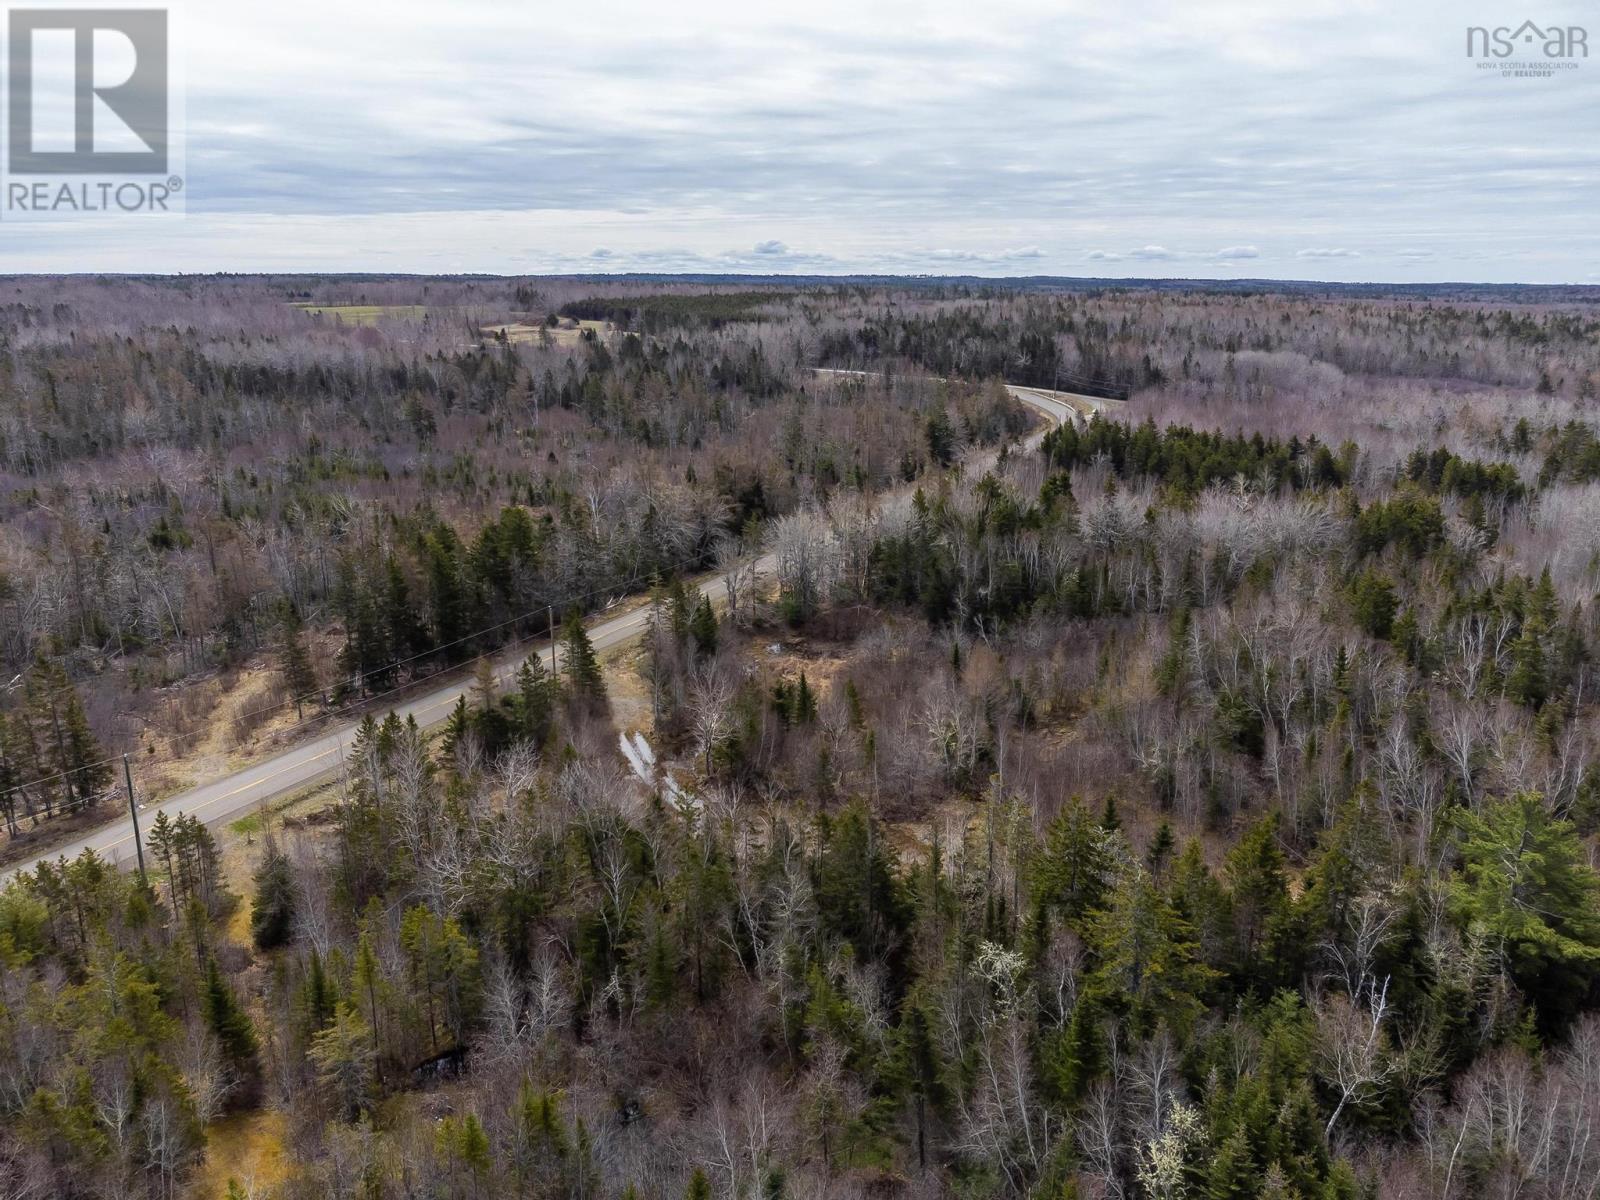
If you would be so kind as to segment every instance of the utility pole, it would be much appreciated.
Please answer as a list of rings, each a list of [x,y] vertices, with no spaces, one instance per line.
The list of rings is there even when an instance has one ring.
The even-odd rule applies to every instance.
[[[122,756],[126,787],[140,876],[142,885],[148,886],[139,825],[135,795],[131,779],[131,770],[128,756],[125,752]]]
[[[559,675],[557,663],[556,637],[553,616],[553,606],[547,606],[548,632],[550,641],[551,663],[551,676],[554,683],[559,684]]]

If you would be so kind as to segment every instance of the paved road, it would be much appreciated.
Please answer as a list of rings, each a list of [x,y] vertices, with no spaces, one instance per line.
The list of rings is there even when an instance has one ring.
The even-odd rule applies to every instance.
[[[327,733],[215,781],[140,810],[141,831],[147,831],[158,812],[165,812],[171,819],[186,813],[212,826],[238,817],[270,802],[338,774],[344,754],[353,742],[357,721],[351,719]],[[126,867],[136,861],[131,821],[124,819],[0,872],[0,879],[35,866],[42,858],[74,857],[87,849]],[[424,729],[444,722],[459,699],[474,687],[473,673],[459,670],[453,681],[393,708],[402,720],[413,716]],[[1055,423],[1082,417],[1115,404],[1094,397],[1011,386],[1011,394]],[[598,614],[588,625],[594,648],[604,651],[643,636],[650,611],[646,605],[615,615]],[[536,648],[548,658],[551,644],[546,640],[509,651],[493,662],[498,679],[507,680]],[[712,574],[696,580],[697,589],[719,603],[726,592],[723,575]],[[770,576],[775,569],[775,558],[767,554],[754,563],[757,576]],[[834,375],[861,375],[857,372],[829,371]],[[1034,445],[1042,433],[1029,440]]]

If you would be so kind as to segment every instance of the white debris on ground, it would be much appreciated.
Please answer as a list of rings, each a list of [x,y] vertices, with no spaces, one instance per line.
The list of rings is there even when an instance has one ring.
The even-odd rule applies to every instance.
[[[634,745],[641,759],[653,768],[655,764],[655,757],[652,748],[641,732],[634,732]]]
[[[635,731],[631,736],[625,731],[619,735],[619,747],[636,778],[651,788],[659,788],[671,802],[699,809],[698,799],[691,793],[684,791],[670,773],[658,765],[652,748],[641,732]]]

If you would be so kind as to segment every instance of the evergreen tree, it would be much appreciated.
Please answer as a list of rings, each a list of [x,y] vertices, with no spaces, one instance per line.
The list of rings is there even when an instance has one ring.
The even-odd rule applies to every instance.
[[[1356,624],[1371,636],[1380,640],[1390,638],[1398,605],[1398,600],[1392,583],[1376,571],[1368,570],[1356,579],[1351,588],[1351,604]]]
[[[899,1030],[899,1043],[909,1090],[914,1100],[918,1165],[922,1169],[927,1165],[927,1110],[930,1105],[942,1105],[944,1094],[942,1085],[939,1049],[930,1017],[920,1000],[914,997],[905,1004]]]
[[[208,959],[203,1000],[207,1024],[217,1038],[225,1057],[235,1069],[245,1073],[253,1073],[256,1064],[257,1038],[252,1024],[212,957]]]
[[[307,1053],[326,1089],[340,1105],[349,1120],[354,1121],[371,1101],[374,1076],[373,1033],[356,1009],[348,1004],[341,1004],[336,1011],[333,1022],[314,1036]]]
[[[1121,821],[1114,795],[1108,794],[1105,801],[1100,822],[1101,828],[1108,834],[1117,833],[1121,828]]]
[[[391,554],[386,557],[382,595],[378,617],[385,634],[384,640],[394,661],[408,663],[431,648],[427,628],[418,615],[404,571],[395,555]]]
[[[1290,984],[1298,974],[1293,963],[1281,963],[1290,908],[1285,859],[1278,844],[1279,822],[1275,813],[1252,826],[1228,853],[1224,871],[1230,891],[1230,910],[1235,937],[1238,981],[1242,987],[1261,996],[1270,995],[1281,984]]]
[[[893,859],[875,822],[862,802],[850,804],[835,818],[819,818],[821,845],[814,864],[814,885],[819,913],[829,931],[849,942],[864,962],[884,953],[897,943],[908,917],[900,884],[895,874]]]
[[[1161,877],[1171,858],[1176,845],[1176,838],[1170,822],[1163,819],[1159,825],[1147,852],[1147,861],[1149,868],[1157,877]]]
[[[489,1139],[476,1114],[470,1112],[461,1118],[447,1116],[440,1121],[435,1134],[435,1151],[448,1164],[447,1169],[453,1179],[460,1172],[475,1181],[470,1193],[476,1193],[478,1187],[491,1171],[493,1164]]]
[[[1461,870],[1453,892],[1456,909],[1467,922],[1490,938],[1505,969],[1547,1018],[1558,1021],[1571,1013],[1600,976],[1600,879],[1570,823],[1552,817],[1537,793],[1522,792],[1505,799],[1487,801],[1480,815],[1461,809],[1455,819],[1460,838]]]
[[[177,891],[178,881],[174,866],[173,850],[175,842],[173,824],[164,811],[159,810],[146,835],[146,847],[161,861],[169,883],[169,897],[172,910],[175,914],[180,908]]]
[[[469,582],[463,567],[463,552],[458,536],[449,525],[439,522],[423,541],[421,551],[428,588],[428,598],[431,618],[433,646],[446,651],[449,659],[458,660],[467,654],[466,638],[472,627],[473,609]]]
[[[426,1014],[432,1050],[436,1055],[441,1049],[440,1032],[448,1032],[453,1045],[460,1045],[475,1004],[478,973],[478,951],[453,917],[439,917],[423,904],[408,909],[401,923],[400,939],[411,971],[411,994],[421,999]]]
[[[513,703],[514,709],[514,725],[519,736],[542,745],[549,736],[554,711],[553,686],[539,654],[535,653],[525,659],[518,671]]]
[[[558,1097],[524,1082],[512,1107],[512,1124],[510,1170],[524,1194],[556,1200],[570,1195],[575,1154],[571,1136],[560,1115]]]
[[[718,638],[718,624],[709,597],[702,594],[694,609],[689,628],[698,655],[705,657],[715,654]]]
[[[303,629],[299,614],[292,604],[284,603],[281,609],[279,622],[278,665],[283,685],[294,703],[297,721],[303,717],[304,701],[318,689],[317,676],[304,643]]]
[[[343,618],[346,641],[339,654],[339,667],[349,678],[343,686],[359,691],[379,691],[387,686],[392,676],[392,650],[386,635],[386,627],[366,576],[353,559],[347,557],[341,560],[335,602]]]
[[[692,978],[696,1002],[703,1004],[720,988],[722,978],[729,964],[726,944],[721,934],[734,898],[734,886],[726,855],[714,836],[704,836],[688,848],[678,879],[679,908],[681,936]]]
[[[1080,800],[1075,798],[1066,805],[1047,830],[1044,850],[1034,861],[1032,875],[1033,893],[1038,900],[1059,910],[1069,924],[1080,930],[1085,917],[1102,903],[1113,863],[1107,849],[1107,834],[1094,820]]]
[[[35,774],[48,816],[54,815],[55,804],[67,809],[91,804],[112,780],[112,769],[92,734],[80,698],[60,662],[39,657],[26,675],[24,686],[24,713],[30,728],[29,741],[39,755],[39,767]]]
[[[336,997],[334,986],[325,969],[321,955],[313,948],[300,994],[300,1016],[308,1037],[322,1030],[335,1017]]]
[[[1071,1107],[1080,1100],[1105,1068],[1105,1048],[1100,1026],[1103,1015],[1095,996],[1083,990],[1066,1025],[1048,1036],[1043,1057],[1043,1074],[1048,1091],[1061,1107]]]
[[[1109,896],[1105,910],[1093,915],[1090,938],[1097,960],[1091,983],[1096,995],[1127,1014],[1133,1032],[1146,1035],[1161,1023],[1178,1032],[1186,1031],[1204,1008],[1203,999],[1215,973],[1198,961],[1189,929],[1140,865],[1129,864]]]
[[[564,623],[562,633],[563,654],[562,659],[568,691],[575,701],[592,710],[602,710],[607,703],[601,667],[577,610],[572,610]]]
[[[810,687],[806,674],[802,671],[797,682],[789,693],[789,703],[787,715],[790,723],[796,725],[806,725],[815,721],[818,711],[815,695]]]
[[[1548,697],[1549,689],[1543,642],[1539,621],[1531,620],[1526,622],[1511,649],[1512,668],[1507,677],[1505,686],[1506,694],[1513,702],[1536,708]]]
[[[288,859],[281,851],[269,831],[265,840],[262,859],[255,874],[255,894],[252,905],[251,924],[253,942],[258,949],[267,950],[283,945],[289,940],[292,932],[295,905],[294,884]]]
[[[930,457],[939,467],[948,467],[954,460],[956,445],[955,431],[946,410],[941,405],[931,413],[926,422],[925,433]]]

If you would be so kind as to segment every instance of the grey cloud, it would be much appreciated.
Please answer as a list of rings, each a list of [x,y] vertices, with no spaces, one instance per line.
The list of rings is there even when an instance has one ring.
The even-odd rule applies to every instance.
[[[984,10],[930,0],[928,28],[904,28],[860,10],[748,14],[732,24],[692,4],[598,27],[575,16],[462,0],[428,30],[361,0],[337,7],[302,4],[306,38],[247,63],[231,53],[193,64],[187,107],[190,222],[151,266],[226,269],[267,244],[227,222],[286,216],[349,236],[317,238],[330,269],[393,256],[397,243],[361,230],[414,214],[450,214],[398,246],[443,252],[484,243],[479,266],[755,264],[766,270],[821,263],[917,270],[961,263],[975,270],[1071,271],[1088,262],[1135,274],[1162,262],[1213,275],[1254,259],[1264,272],[1355,271],[1371,276],[1543,278],[1584,271],[1600,257],[1591,217],[1600,175],[1600,143],[1588,135],[1600,94],[1600,69],[1544,81],[1485,80],[1459,57],[1460,14],[1443,0],[1369,14],[1369,20],[1280,9],[1206,14],[1176,6],[1162,17],[1026,11],[1003,2]],[[41,241],[0,227],[0,261],[85,263],[73,240]],[[541,247],[513,265],[482,231],[517,218],[540,232],[512,243]],[[92,243],[103,258],[156,253],[137,227]],[[213,4],[198,18],[233,36],[248,10]],[[339,22],[364,29],[359,54],[336,35]],[[1488,253],[1485,230],[1508,234]]]

